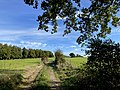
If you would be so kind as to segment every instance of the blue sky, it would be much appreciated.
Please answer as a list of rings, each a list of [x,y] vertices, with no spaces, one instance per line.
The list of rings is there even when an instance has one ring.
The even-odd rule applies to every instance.
[[[39,31],[37,30],[38,24],[36,20],[37,20],[37,16],[43,12],[39,9],[36,10],[29,6],[25,4],[24,4],[23,0],[10,0],[10,2],[7,0],[0,0],[0,43],[6,44],[5,43],[18,46],[24,48],[22,47],[30,48],[46,50],[50,50],[54,52],[55,50],[60,49],[62,50],[64,54],[69,55],[70,52],[78,53],[83,55],[84,53],[85,52],[81,51],[82,48],[76,42],[76,40],[79,35],[80,34],[76,32],[70,33],[72,34],[67,35],[64,37],[62,36],[63,34],[64,27],[61,22],[60,20],[59,22],[60,26],[58,27],[59,29],[58,33],[54,34],[47,33],[43,31]],[[114,40],[114,41],[119,42],[120,42],[120,27],[116,28],[113,27],[113,31],[112,31],[111,35],[108,36]],[[85,7],[86,6],[88,6],[88,2],[84,2]],[[51,29],[51,26],[49,26],[49,29]],[[118,15],[120,16],[120,12]]]

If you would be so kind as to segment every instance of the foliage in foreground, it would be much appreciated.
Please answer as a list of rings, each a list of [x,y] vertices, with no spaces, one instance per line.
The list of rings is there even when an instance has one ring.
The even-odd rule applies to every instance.
[[[0,75],[0,90],[14,90],[18,89],[18,85],[22,82],[22,78],[21,74],[15,74],[13,75]]]
[[[89,5],[84,5],[84,0],[41,0],[43,1],[35,0],[24,0],[25,3],[29,5],[31,5],[35,8],[37,8],[40,6],[43,11],[43,13],[38,16],[38,20],[37,20],[39,24],[38,30],[44,30],[47,32],[49,31],[49,27],[48,25],[50,24],[54,27],[51,29],[51,33],[56,33],[58,28],[59,23],[58,22],[59,20],[63,21],[63,23],[65,26],[64,35],[65,35],[72,32],[73,30],[79,32],[79,36],[77,40],[77,41],[79,44],[84,42],[85,41],[87,42],[88,40],[93,38],[94,37],[100,37],[105,38],[107,34],[110,34],[111,32],[111,25],[117,27],[119,24],[120,26],[120,19],[118,15],[116,14],[119,12],[120,6],[120,0],[88,0],[87,3]]]
[[[65,86],[66,85],[75,87],[75,89],[87,89],[104,90],[119,90],[120,86],[120,78],[119,80],[120,74],[120,43],[116,44],[110,40],[103,41],[98,39],[94,39],[96,40],[92,40],[88,47],[91,49],[87,52],[91,55],[88,58],[88,60],[85,66],[85,70],[82,71],[80,70],[79,74],[69,78],[64,81]]]
[[[103,41],[99,39],[95,39],[95,40],[93,39],[88,47],[91,49],[87,53],[91,55],[88,57],[87,67],[88,73],[88,75],[91,75],[94,81],[91,82],[91,85],[96,88],[100,89],[109,88],[107,89],[117,88],[120,83],[120,78],[119,80],[120,74],[120,45],[118,42],[117,44],[111,40],[109,40]]]

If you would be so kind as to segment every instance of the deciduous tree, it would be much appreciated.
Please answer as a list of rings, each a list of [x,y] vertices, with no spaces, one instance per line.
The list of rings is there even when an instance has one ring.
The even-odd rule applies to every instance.
[[[89,85],[98,90],[103,90],[107,89],[111,90],[113,89],[117,89],[119,88],[120,80],[119,81],[120,73],[120,44],[118,43],[116,43],[111,40],[107,40],[103,41],[99,39],[95,39],[91,40],[91,41],[88,46],[91,49],[87,53],[91,55],[88,57],[87,65],[88,77],[90,77],[88,81]]]
[[[28,54],[29,54],[28,50],[24,47],[22,53],[23,58],[28,58]]]
[[[71,58],[76,56],[75,55],[74,53],[73,53],[71,53],[69,54]]]
[[[55,51],[55,65],[57,65],[61,63],[64,63],[65,61],[64,56],[61,50],[59,49]]]
[[[110,34],[111,32],[111,26],[115,26],[116,28],[119,24],[120,26],[120,19],[117,15],[118,12],[120,8],[120,0],[88,0],[89,4],[86,8],[81,1],[82,0],[40,0],[42,1],[36,0],[24,0],[25,3],[31,5],[35,8],[37,8],[40,4],[40,6],[43,11],[42,15],[39,15],[37,20],[39,24],[38,30],[44,30],[47,32],[49,31],[48,26],[50,23],[53,27],[51,33],[53,33],[57,32],[58,27],[56,26],[60,25],[58,23],[58,18],[62,20],[65,26],[64,35],[65,35],[72,32],[70,31],[76,31],[80,34],[77,40],[77,41],[79,44],[85,42],[86,42],[90,39],[96,37],[100,37],[105,38],[107,34]]]
[[[31,49],[29,49],[29,53],[28,57],[31,58],[35,58],[36,57],[35,52],[35,50]]]

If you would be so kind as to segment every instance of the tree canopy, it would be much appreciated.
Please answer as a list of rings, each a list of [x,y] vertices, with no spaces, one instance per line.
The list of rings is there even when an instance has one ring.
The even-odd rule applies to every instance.
[[[59,49],[55,51],[55,65],[57,65],[61,63],[64,63],[65,61],[63,52]]]
[[[76,56],[75,55],[74,53],[73,53],[71,53],[69,54],[71,58]]]
[[[28,58],[41,58],[44,53],[44,52],[47,53],[48,57],[54,57],[53,53],[51,51],[44,51],[40,49],[28,49],[24,47],[25,48],[22,48],[15,46],[5,44],[1,44],[0,42],[0,60],[4,60],[7,59],[7,60],[11,59],[15,59]]]
[[[81,3],[81,0],[40,0],[42,1],[36,0],[24,0],[25,3],[32,6],[37,9],[39,5],[43,11],[42,15],[39,15],[37,20],[39,24],[38,30],[45,30],[46,32],[51,31],[51,33],[56,33],[58,28],[58,17],[63,21],[65,26],[64,35],[65,35],[72,32],[70,31],[77,31],[81,34],[80,35],[77,40],[78,44],[80,44],[84,42],[86,42],[90,39],[96,37],[100,37],[105,38],[107,34],[110,34],[111,32],[111,26],[115,26],[116,27],[120,25],[120,17],[117,16],[117,14],[120,8],[120,0],[87,0],[90,1],[90,5],[87,6],[89,7],[84,7],[80,6],[84,3]],[[48,24],[52,24],[53,28],[52,30],[49,30]]]
[[[91,86],[97,90],[103,90],[107,89],[111,90],[119,88],[120,80],[119,81],[120,73],[120,44],[118,43],[116,43],[109,39],[110,40],[105,40],[105,41],[98,39],[92,39],[88,46],[91,49],[87,52],[90,56],[88,58],[87,65],[87,69],[85,70],[87,70],[89,79],[87,83],[89,83],[89,86]]]

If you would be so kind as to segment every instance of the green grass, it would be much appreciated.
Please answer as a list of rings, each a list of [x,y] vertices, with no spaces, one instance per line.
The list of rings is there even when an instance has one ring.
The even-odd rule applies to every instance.
[[[32,66],[36,66],[36,65],[40,64],[41,60],[38,58],[36,59],[22,59],[8,60],[0,60],[0,74],[8,74],[21,73],[26,69],[26,67]]]
[[[67,66],[64,65],[64,66],[59,69],[57,69],[53,70],[57,72],[55,73],[57,77],[60,77],[58,78],[62,81],[70,77],[73,77],[78,74],[78,72],[82,69],[84,69],[84,65],[82,64],[85,64],[87,62],[87,58],[83,57],[78,57],[72,58],[66,57],[65,60],[72,65],[73,68],[71,68]]]
[[[50,68],[45,65],[44,65],[42,69],[39,74],[34,83],[35,87],[34,85],[35,89],[36,90],[40,90],[38,89],[43,90],[49,90],[49,85],[50,87],[49,80],[50,82],[49,73]]]
[[[73,67],[77,68],[78,67],[83,67],[81,66],[87,62],[87,58],[83,57],[76,57],[74,58],[65,58],[67,61],[71,63]]]
[[[69,64],[70,62],[72,66],[76,68],[79,67],[83,67],[81,66],[87,62],[87,58],[85,57],[77,57],[73,58],[65,57],[65,60],[69,62]],[[49,61],[54,61],[55,60],[54,56],[53,58],[49,58]]]
[[[4,69],[15,70],[24,69],[28,66],[32,66],[36,65],[40,63],[40,59],[16,59],[14,60],[0,60],[0,69]]]
[[[48,59],[50,61],[54,61],[56,59],[53,57]]]
[[[35,66],[39,64],[41,62],[39,58],[35,58],[37,59],[22,59],[8,60],[0,60],[0,74],[14,73],[15,71],[15,73],[20,72],[21,72],[27,67],[31,66]],[[82,58],[78,57],[76,58],[65,58],[68,62],[72,64],[73,67],[77,68],[83,65],[81,64],[85,64],[87,62],[87,58]],[[49,60],[50,62],[54,60],[54,58],[49,58]]]

